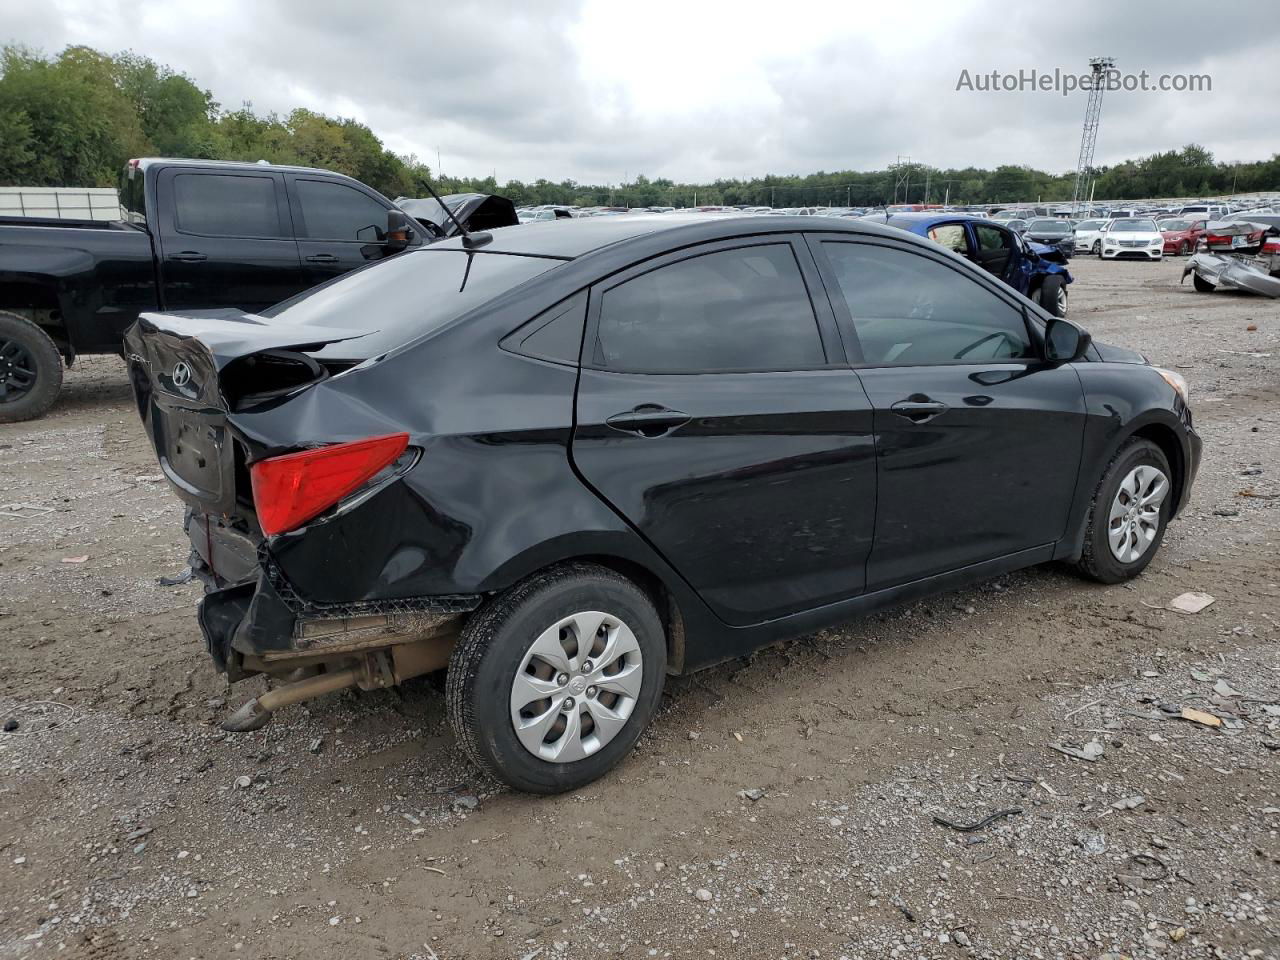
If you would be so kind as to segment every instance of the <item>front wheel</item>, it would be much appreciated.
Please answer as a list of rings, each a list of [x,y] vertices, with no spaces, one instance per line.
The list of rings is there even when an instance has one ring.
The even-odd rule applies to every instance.
[[[1039,292],[1039,301],[1042,307],[1052,315],[1056,317],[1065,317],[1067,313],[1068,301],[1068,292],[1063,278],[1056,275],[1050,275],[1045,277]]]
[[[1170,466],[1162,450],[1149,440],[1133,438],[1121,448],[1103,473],[1091,505],[1079,570],[1087,577],[1108,584],[1118,583],[1136,576],[1148,565],[1158,550],[1174,505]]]
[[[1187,256],[1190,252],[1189,244],[1186,241],[1182,241],[1179,245],[1177,251],[1177,256]]]
[[[0,312],[0,423],[24,421],[42,416],[54,402],[61,388],[63,374],[62,359],[55,344],[42,329],[23,317],[7,312]]]
[[[1096,240],[1090,249],[1090,252],[1094,255],[1101,256],[1101,242]]]
[[[601,777],[624,758],[657,711],[665,675],[666,645],[662,623],[650,598],[632,582],[605,567],[576,562],[542,572],[507,590],[470,618],[451,657],[447,679],[447,710],[458,741],[474,764],[514,788],[532,793],[551,794],[577,789]]]

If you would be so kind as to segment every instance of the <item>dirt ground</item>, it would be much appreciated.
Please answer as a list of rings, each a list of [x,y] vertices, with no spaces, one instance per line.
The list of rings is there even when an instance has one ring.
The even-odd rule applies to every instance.
[[[1179,287],[1180,264],[1107,263],[1076,260],[1071,313],[1100,339],[1136,348],[1187,376],[1206,453],[1192,500],[1147,573],[1129,585],[1100,588],[1052,566],[1019,573],[786,644],[701,674],[670,680],[656,724],[615,774],[579,793],[543,799],[503,791],[466,766],[448,728],[438,684],[424,679],[402,691],[338,695],[288,710],[257,734],[223,735],[216,723],[261,681],[228,689],[205,659],[193,613],[199,586],[159,584],[186,564],[180,507],[163,482],[135,415],[121,362],[88,357],[69,373],[64,397],[43,421],[0,427],[0,502],[33,505],[0,518],[0,716],[19,725],[0,735],[0,958],[536,958],[631,957],[864,958],[1280,958],[1280,302]],[[1194,616],[1167,607],[1183,591],[1206,591],[1217,601]],[[1223,718],[1217,730],[1172,717],[1178,707],[1195,707]],[[1052,743],[1103,753],[1089,762],[1053,750]],[[933,821],[968,826],[996,812],[1005,815],[969,833]]]

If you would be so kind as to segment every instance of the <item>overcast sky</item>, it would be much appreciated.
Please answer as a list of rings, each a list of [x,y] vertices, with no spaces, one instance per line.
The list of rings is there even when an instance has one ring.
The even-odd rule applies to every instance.
[[[190,75],[225,107],[285,112],[297,106],[362,120],[396,152],[411,153],[451,174],[616,183],[641,173],[687,181],[838,169],[882,169],[902,154],[938,167],[1026,164],[1056,172],[1075,168],[1085,94],[957,92],[961,72],[1085,70],[1090,56],[1111,55],[1121,71],[1211,75],[1211,93],[1108,93],[1104,100],[1096,160],[1106,163],[1200,141],[1221,160],[1257,160],[1280,151],[1280,106],[1275,79],[1280,57],[1280,11],[1273,0],[1237,1],[1216,8],[1202,2],[1129,3],[1082,0],[974,4],[958,1],[866,4],[812,0],[707,2],[700,0],[528,0],[524,2],[352,2],[348,0],[131,0],[0,0],[0,39],[56,52],[68,44],[87,44],[111,53],[128,48]]]

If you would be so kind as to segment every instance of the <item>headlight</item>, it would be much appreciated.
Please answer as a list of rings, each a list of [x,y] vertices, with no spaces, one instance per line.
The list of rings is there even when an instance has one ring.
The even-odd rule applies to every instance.
[[[1154,367],[1155,371],[1169,384],[1182,399],[1184,403],[1189,404],[1189,388],[1186,379],[1180,374],[1174,371],[1158,367]]]

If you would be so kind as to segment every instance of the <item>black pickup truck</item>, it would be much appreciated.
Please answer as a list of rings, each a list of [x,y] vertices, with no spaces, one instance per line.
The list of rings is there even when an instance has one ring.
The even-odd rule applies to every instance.
[[[0,423],[40,417],[53,402],[62,384],[62,363],[71,364],[77,354],[120,353],[123,333],[142,311],[235,307],[252,313],[353,269],[434,238],[380,193],[349,177],[321,169],[194,160],[144,159],[129,161],[120,180],[121,220],[106,222],[9,217],[0,219]]]

